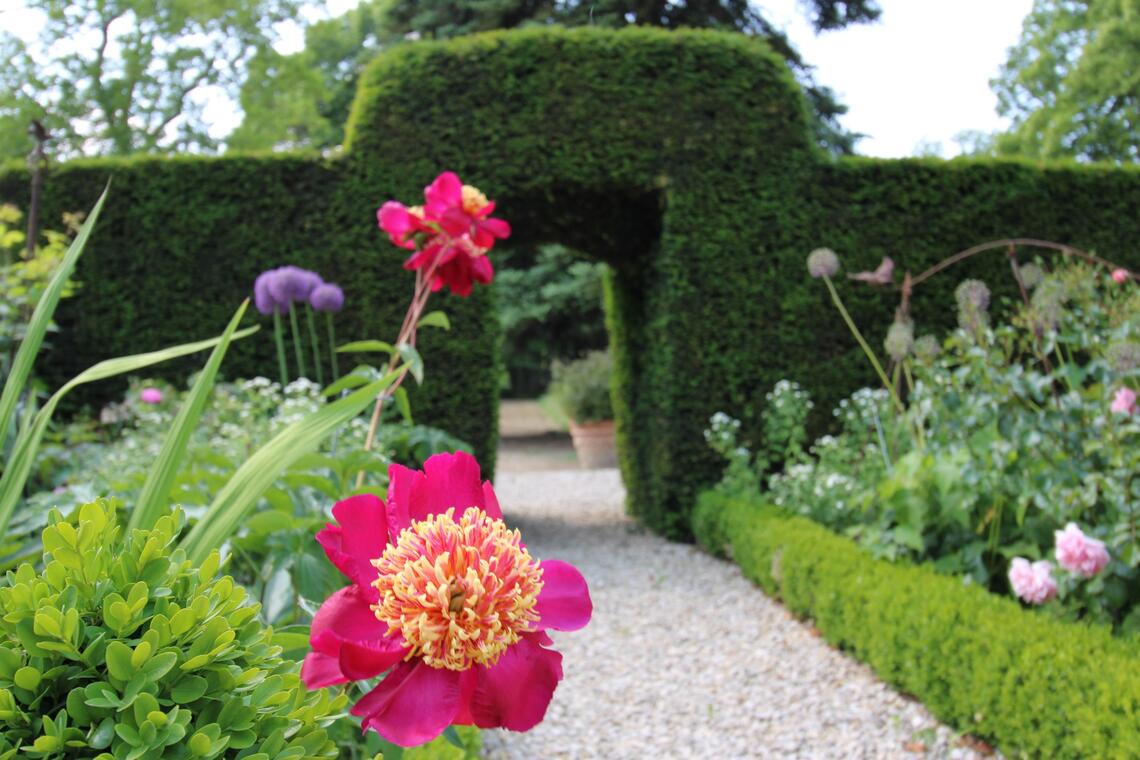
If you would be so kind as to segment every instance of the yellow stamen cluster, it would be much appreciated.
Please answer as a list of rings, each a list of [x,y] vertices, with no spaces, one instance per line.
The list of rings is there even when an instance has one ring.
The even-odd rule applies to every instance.
[[[378,603],[372,607],[377,618],[388,625],[388,634],[399,632],[411,650],[408,657],[420,657],[431,667],[463,671],[475,665],[493,665],[505,649],[519,640],[520,634],[532,630],[539,618],[535,608],[542,585],[542,568],[521,545],[520,532],[508,530],[502,520],[491,518],[479,507],[468,507],[457,522],[454,508],[420,521],[414,521],[378,559],[371,561],[379,575],[373,585],[380,591]]]
[[[488,205],[489,201],[483,193],[475,187],[470,185],[462,185],[462,205],[465,212],[472,215],[476,214]]]

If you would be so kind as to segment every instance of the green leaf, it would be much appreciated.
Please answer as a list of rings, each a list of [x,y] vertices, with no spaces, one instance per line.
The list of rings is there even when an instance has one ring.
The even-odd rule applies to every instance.
[[[398,348],[401,357],[406,364],[409,371],[418,384],[422,384],[424,375],[424,364],[421,356],[413,345],[406,343],[401,343]]]
[[[396,352],[396,349],[389,343],[377,340],[363,340],[349,343],[341,346],[336,349],[337,353],[364,353],[379,352],[386,353],[390,355]]]
[[[108,644],[105,655],[105,661],[109,673],[113,678],[123,681],[129,681],[133,676],[136,670],[131,663],[132,649],[120,641],[113,641]]]
[[[454,726],[449,726],[443,731],[442,736],[447,742],[460,749],[465,749],[465,745],[463,743]]]
[[[315,450],[326,437],[339,427],[359,414],[373,402],[378,394],[386,390],[400,374],[402,367],[343,398],[328,404],[313,414],[287,427],[249,458],[233,475],[229,481],[216,496],[205,514],[180,544],[190,560],[198,562],[229,538],[245,516],[282,473],[301,457]]]
[[[0,442],[7,436],[12,416],[29,379],[36,358],[64,289],[88,240],[109,192],[110,186],[109,182],[87,218],[40,298],[26,328],[0,397]],[[4,533],[8,517],[0,510],[0,534]]]
[[[171,691],[171,699],[178,704],[189,704],[199,699],[205,694],[208,687],[208,682],[206,678],[198,676],[189,675],[181,678]]]
[[[154,462],[150,466],[146,481],[137,499],[128,524],[128,530],[151,528],[167,508],[174,480],[182,464],[189,440],[213,387],[219,368],[249,303],[248,298],[237,310],[223,333],[183,404],[164,441],[162,448]],[[259,328],[254,327],[243,332],[238,338],[251,334]]]
[[[405,422],[409,425],[414,425],[409,399],[406,389],[401,386],[395,390],[393,396],[396,404]]]
[[[424,315],[417,324],[417,327],[437,327],[448,331],[451,327],[449,319],[444,311],[436,310]]]
[[[218,337],[141,354],[115,358],[99,362],[76,376],[53,394],[36,415],[33,424],[18,435],[12,454],[0,479],[0,536],[4,533],[30,473],[40,444],[56,407],[67,393],[78,386],[122,374],[133,372],[159,363],[214,347],[222,339]],[[235,334],[235,338],[249,335],[255,328]]]
[[[367,378],[357,374],[348,374],[328,386],[322,391],[322,395],[329,397],[335,396],[344,390],[361,387],[369,382]]]

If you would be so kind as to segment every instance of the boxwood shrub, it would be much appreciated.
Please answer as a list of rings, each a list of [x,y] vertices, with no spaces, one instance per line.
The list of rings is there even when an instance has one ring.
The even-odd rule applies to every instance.
[[[693,529],[699,542],[714,554],[731,556],[745,574],[798,615],[811,618],[827,640],[871,665],[882,679],[921,700],[936,716],[962,731],[991,740],[1008,756],[1064,758],[1134,758],[1140,729],[1140,648],[1135,641],[1114,638],[1108,629],[1061,621],[1023,608],[1014,599],[999,597],[928,568],[878,561],[846,539],[805,518],[784,516],[755,497],[728,496],[711,490],[702,494],[693,515]]]

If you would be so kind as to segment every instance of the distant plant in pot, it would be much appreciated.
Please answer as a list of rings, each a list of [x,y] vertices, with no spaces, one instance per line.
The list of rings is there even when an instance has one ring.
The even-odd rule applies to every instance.
[[[581,359],[570,362],[555,361],[552,365],[551,395],[570,421],[570,431],[580,463],[586,468],[616,467],[617,463],[614,436],[613,412],[610,393],[610,378],[612,371],[612,359],[607,351],[593,351]]]

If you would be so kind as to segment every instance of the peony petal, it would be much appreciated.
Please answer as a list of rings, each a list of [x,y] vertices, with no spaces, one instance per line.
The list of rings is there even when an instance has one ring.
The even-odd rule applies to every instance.
[[[419,489],[424,478],[424,473],[393,463],[389,468],[389,477],[387,511],[390,543],[396,543],[399,533],[410,526],[413,518],[410,511],[410,507],[414,493]]]
[[[478,461],[471,455],[461,451],[434,455],[426,461],[422,472],[394,464],[389,466],[389,478],[387,514],[390,542],[395,543],[400,532],[416,521],[425,519],[430,515],[443,512],[453,506],[459,514],[471,505],[484,509],[491,517],[502,519],[502,513],[490,482],[482,482]]]
[[[505,239],[510,237],[511,232],[511,228],[508,222],[504,220],[496,218],[488,218],[483,220],[479,224],[480,230],[485,231],[491,235],[498,239]]]
[[[408,211],[404,205],[395,201],[389,201],[384,203],[377,212],[378,224],[389,236],[392,243],[400,247],[411,250],[415,248],[414,241],[407,239],[410,234],[418,229],[418,222]]]
[[[502,727],[516,731],[526,731],[538,724],[543,718],[557,684],[562,679],[561,656],[557,651],[542,648],[533,636],[525,635],[518,642],[507,649],[493,667],[477,667],[478,682],[471,700],[471,713],[477,726],[483,728]]]
[[[466,452],[459,451],[452,454],[438,454],[431,457],[424,463],[425,478],[420,493],[420,507],[414,511],[425,516],[445,511],[448,507],[455,507],[458,514],[470,506],[484,507],[483,489],[479,465],[475,457]]]
[[[314,651],[305,656],[301,669],[301,678],[307,689],[313,690],[347,682],[349,679],[342,674],[339,665],[338,658]]]
[[[341,501],[334,505],[332,512],[343,532],[341,540],[341,551],[355,560],[357,576],[349,575],[358,583],[367,587],[375,580],[376,572],[371,562],[382,555],[387,545],[389,532],[385,504],[373,494],[361,494]]]
[[[387,637],[387,626],[376,618],[370,606],[376,597],[369,598],[367,591],[354,585],[342,588],[327,598],[318,610],[311,624],[310,637],[314,642],[322,633],[331,632],[340,641],[351,641],[358,642],[377,641]],[[334,652],[323,650],[330,654]]]
[[[488,284],[492,281],[494,272],[493,267],[487,256],[483,255],[475,258],[472,263],[472,271],[475,281],[484,284]]]
[[[492,485],[490,481],[486,481],[482,484],[483,502],[483,508],[485,513],[489,516],[496,519],[503,519],[503,514]]]
[[[361,724],[365,730],[371,728],[389,741],[404,747],[422,744],[440,735],[454,721],[461,704],[461,680],[459,672],[441,668],[431,668],[418,659],[408,662],[402,662],[370,692],[353,706],[351,713],[364,719]]]
[[[399,634],[389,635],[387,625],[377,619],[371,608],[371,603],[376,597],[374,592],[371,596],[357,586],[349,586],[333,594],[323,603],[313,620],[310,631],[310,640],[314,653],[333,658],[344,680],[357,680],[374,677],[390,668],[406,656],[408,650]]]
[[[451,236],[456,237],[463,235],[470,230],[472,221],[469,215],[461,208],[449,208],[439,217],[438,222],[441,228]]]
[[[351,579],[355,568],[355,560],[343,551],[342,547],[343,539],[343,531],[339,526],[329,522],[326,527],[317,532],[315,538],[324,550],[329,561],[347,577]]]
[[[590,620],[592,613],[592,603],[584,577],[573,565],[559,560],[542,560],[540,564],[543,571],[543,586],[537,601],[536,611],[540,617],[538,624],[539,628],[567,631],[581,630]]]
[[[462,184],[457,175],[452,172],[443,172],[424,190],[425,202],[424,208],[426,217],[436,221],[450,209],[462,206]]]

